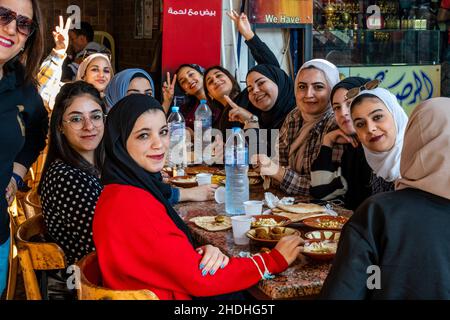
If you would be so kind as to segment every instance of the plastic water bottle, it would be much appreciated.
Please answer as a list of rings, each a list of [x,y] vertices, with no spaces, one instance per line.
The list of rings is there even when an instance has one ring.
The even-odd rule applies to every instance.
[[[201,100],[200,104],[195,112],[194,131],[194,141],[195,163],[204,163],[208,164],[211,160],[211,151],[208,147],[211,143],[212,116],[212,112],[206,103],[206,100]]]
[[[226,142],[225,149],[226,190],[225,201],[225,209],[227,214],[232,215],[237,215],[246,213],[245,212],[243,201],[244,202],[249,200],[248,159],[248,149],[243,132],[240,128],[236,127],[232,129],[232,133]]]
[[[177,169],[177,175],[184,175],[182,171],[186,165],[186,148],[185,144],[186,134],[185,119],[179,111],[179,106],[172,106],[172,112],[168,118],[168,124],[170,136],[169,152],[168,157],[168,163],[169,167]]]

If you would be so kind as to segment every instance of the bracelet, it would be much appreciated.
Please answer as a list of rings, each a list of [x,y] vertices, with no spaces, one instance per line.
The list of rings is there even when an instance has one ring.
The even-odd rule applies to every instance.
[[[272,279],[276,277],[269,272],[264,260],[262,256],[259,253],[253,256],[253,257],[257,256],[261,259],[265,269],[263,277],[264,280]]]
[[[19,177],[21,176],[13,172],[12,175],[12,179],[13,177],[16,182],[17,188],[20,189],[26,186],[25,185],[25,184],[22,178],[23,177]]]

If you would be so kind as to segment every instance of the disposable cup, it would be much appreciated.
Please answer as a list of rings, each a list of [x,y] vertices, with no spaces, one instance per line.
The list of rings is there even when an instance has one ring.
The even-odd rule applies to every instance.
[[[226,191],[225,187],[221,186],[222,187],[218,187],[215,191],[215,199],[218,204],[221,204],[225,202],[225,195]]]
[[[212,178],[212,174],[206,173],[200,173],[196,175],[196,178],[198,185],[202,185],[211,184]]]
[[[246,215],[261,215],[262,211],[263,201],[258,201],[253,200],[249,201],[245,201],[243,204],[244,204],[245,212]]]
[[[250,216],[240,215],[238,216],[232,216],[231,218],[234,243],[237,245],[245,245],[249,244],[249,239],[246,235],[246,234],[250,229],[253,218]]]

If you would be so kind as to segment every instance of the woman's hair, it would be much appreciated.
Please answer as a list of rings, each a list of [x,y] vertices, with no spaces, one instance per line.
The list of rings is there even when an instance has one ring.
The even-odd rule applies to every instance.
[[[86,172],[92,175],[99,175],[104,157],[104,150],[102,140],[96,149],[94,156],[94,165],[90,164],[87,160],[71,147],[65,136],[62,132],[63,115],[66,110],[73,102],[76,98],[87,95],[93,100],[101,106],[103,112],[105,112],[104,104],[97,89],[94,86],[83,81],[76,81],[64,85],[56,97],[55,102],[50,121],[49,131],[48,152],[42,175],[44,177],[50,165],[56,160],[60,160],[70,165]],[[43,178],[39,186],[40,193]]]
[[[33,20],[36,26],[35,31],[28,38],[25,44],[24,50],[15,57],[6,63],[4,68],[5,68],[6,73],[17,67],[21,68],[22,70],[25,83],[31,83],[37,86],[36,76],[38,72],[44,50],[44,32],[45,28],[40,9],[38,0],[30,0],[32,5],[33,13]]]
[[[211,97],[207,88],[206,82],[206,78],[209,72],[213,71],[214,70],[218,70],[224,73],[230,80],[232,84],[232,88],[230,93],[229,95],[230,99],[234,99],[241,91],[241,89],[237,81],[233,75],[226,69],[221,66],[214,66],[207,69],[204,74],[204,91],[210,105],[212,104],[214,99]]]

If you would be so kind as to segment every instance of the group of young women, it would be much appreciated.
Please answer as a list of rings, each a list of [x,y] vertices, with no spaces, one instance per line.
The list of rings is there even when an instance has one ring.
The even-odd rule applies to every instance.
[[[200,186],[189,192],[165,184],[161,174],[169,147],[169,135],[166,117],[176,80],[191,98],[182,109],[189,127],[199,100],[208,99],[214,114],[215,125],[223,131],[237,125],[249,129],[280,129],[279,150],[275,157],[259,154],[256,163],[261,175],[268,176],[287,194],[310,195],[323,199],[342,198],[348,208],[358,209],[344,230],[335,265],[324,288],[324,297],[364,297],[359,280],[339,282],[349,276],[350,270],[363,268],[367,263],[398,264],[394,254],[383,256],[379,243],[381,234],[388,238],[394,227],[385,226],[392,213],[396,212],[398,225],[406,211],[400,207],[406,200],[425,208],[432,207],[441,222],[449,220],[450,196],[448,192],[448,162],[443,160],[450,150],[448,131],[450,117],[447,98],[438,99],[417,108],[407,128],[408,118],[394,96],[387,90],[378,87],[376,82],[354,77],[340,81],[338,68],[326,60],[316,59],[307,62],[300,68],[294,81],[283,71],[266,45],[252,32],[246,16],[233,12],[228,15],[235,22],[259,64],[247,73],[247,89],[241,91],[236,79],[219,65],[205,70],[198,65],[184,64],[163,87],[164,103],[160,103],[153,98],[155,87],[151,77],[142,69],[130,69],[114,74],[109,58],[103,54],[94,54],[86,58],[78,69],[77,81],[61,86],[53,103],[46,101],[51,113],[47,157],[39,188],[44,216],[50,236],[63,248],[69,263],[73,263],[96,248],[105,287],[116,289],[151,289],[162,299],[186,299],[227,294],[243,290],[286,269],[295,260],[301,249],[302,239],[298,236],[283,237],[271,252],[247,257],[228,257],[211,245],[197,247],[187,227],[171,205],[180,201],[204,201],[213,199],[215,185]],[[0,127],[5,136],[14,138],[2,140],[1,173],[0,186],[7,191],[0,201],[0,292],[5,286],[9,237],[7,209],[24,174],[44,146],[47,114],[33,82],[42,52],[42,29],[38,4],[35,0],[0,0],[0,39],[9,45],[0,45],[0,96],[7,106],[0,119],[5,125]],[[446,291],[434,283],[427,294],[440,296]],[[61,23],[55,34],[55,42],[60,41],[64,28]],[[391,276],[385,288],[402,285]],[[440,256],[443,268],[450,260],[448,253]],[[429,131],[431,120],[440,122],[436,130]],[[381,205],[387,198],[397,199],[385,208]],[[362,264],[355,265],[352,255],[357,252]],[[40,79],[51,79],[41,66]],[[393,189],[395,183],[402,192],[382,193]],[[421,136],[420,144],[413,143],[416,135]],[[431,244],[430,239],[423,236],[424,244]],[[392,254],[401,250],[393,244]],[[401,231],[415,230],[403,225]],[[376,192],[382,194],[364,201]],[[407,239],[397,236],[398,244]],[[387,292],[383,297],[398,297]],[[401,291],[400,298],[410,292]],[[367,221],[367,215],[376,222]]]

